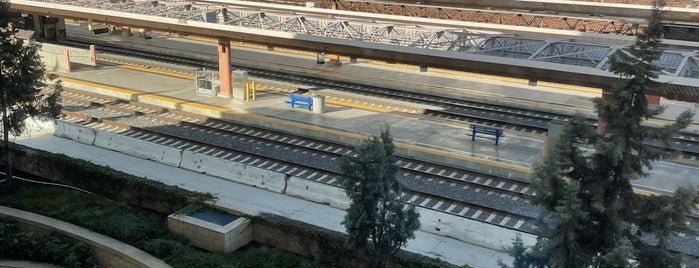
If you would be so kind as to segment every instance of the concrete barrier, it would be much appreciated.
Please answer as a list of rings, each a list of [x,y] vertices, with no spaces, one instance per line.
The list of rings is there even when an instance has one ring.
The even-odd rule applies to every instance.
[[[343,189],[341,188],[323,183],[312,181],[296,177],[290,177],[287,183],[285,194],[295,197],[314,202],[328,205],[332,207],[345,210],[349,207],[351,201],[346,195]]]
[[[283,193],[285,186],[285,175],[283,174],[239,163],[207,155],[196,153],[191,151],[185,150],[182,155],[181,168],[218,177],[232,181],[260,188],[279,193]]]
[[[511,247],[513,242],[517,235],[522,238],[524,245],[530,246],[536,244],[536,236],[529,234],[520,232],[479,221],[471,220],[448,214],[420,207],[416,207],[417,211],[421,215],[420,220],[421,225],[419,230],[437,235],[450,237],[465,242],[499,251]]]
[[[89,145],[94,145],[96,134],[96,130],[91,128],[57,120],[56,127],[54,132],[54,136],[70,139],[74,141]]]
[[[179,167],[182,160],[182,150],[162,145],[151,143],[110,132],[97,130],[94,145],[98,147],[119,152],[136,157],[143,158],[151,160],[176,167]]]

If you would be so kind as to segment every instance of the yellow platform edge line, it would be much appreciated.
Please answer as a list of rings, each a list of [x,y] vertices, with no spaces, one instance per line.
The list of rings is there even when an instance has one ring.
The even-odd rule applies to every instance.
[[[135,66],[125,65],[119,65],[120,68],[135,70],[150,73],[163,75],[180,78],[187,79],[194,79],[194,76],[176,73],[166,71],[162,70],[158,70],[147,68]]]
[[[126,94],[139,94],[142,93],[137,91],[116,87],[100,83],[91,82],[87,81],[63,76],[59,76],[58,79],[62,81],[79,84],[87,86],[100,88]]]
[[[118,92],[124,94],[134,95],[138,98],[143,98],[145,97],[155,99],[161,101],[173,103],[182,106],[190,106],[207,109],[213,110],[219,112],[228,111],[227,109],[200,103],[165,96],[156,94],[149,93],[145,93],[135,90],[112,86],[105,84],[92,82],[83,80],[60,76],[59,79],[63,81],[79,84],[91,87],[99,88],[105,90],[109,90]]]
[[[500,161],[484,159],[476,157],[473,157],[459,153],[451,152],[446,152],[442,150],[416,145],[403,143],[399,142],[395,142],[396,146],[399,147],[413,150],[417,150],[425,152],[432,154],[440,155],[468,161],[495,166],[511,170],[528,173],[533,173],[533,168],[529,167],[501,162]]]
[[[378,112],[382,112],[386,113],[387,112],[391,112],[391,110],[380,108],[364,105],[345,102],[333,100],[326,100],[326,104],[327,103],[344,106],[352,107],[357,108],[374,111]]]

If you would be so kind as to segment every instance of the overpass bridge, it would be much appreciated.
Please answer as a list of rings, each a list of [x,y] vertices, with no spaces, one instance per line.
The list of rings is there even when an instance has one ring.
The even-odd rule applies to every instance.
[[[625,53],[625,48],[634,41],[634,37],[524,27],[404,17],[228,0],[190,2],[172,1],[156,1],[20,0],[12,0],[10,10],[41,16],[73,19],[112,25],[136,27],[192,35],[218,38],[219,68],[222,95],[232,95],[230,64],[230,41],[246,42],[342,55],[419,65],[423,71],[430,67],[436,67],[524,78],[533,81],[540,80],[595,87],[608,88],[622,84],[624,80],[607,71],[609,56],[618,51]],[[699,101],[699,43],[674,40],[663,40],[664,49],[658,64],[662,69],[658,81],[670,83],[665,92],[649,92],[655,95],[686,101]],[[36,29],[45,30],[47,25],[43,24]]]

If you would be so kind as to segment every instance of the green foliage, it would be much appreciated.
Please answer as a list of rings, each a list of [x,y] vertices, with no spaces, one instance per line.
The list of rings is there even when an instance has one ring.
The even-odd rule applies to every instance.
[[[18,169],[39,176],[51,176],[51,179],[66,184],[115,200],[121,200],[135,206],[144,208],[164,214],[170,214],[192,202],[201,202],[214,198],[211,194],[183,190],[175,186],[169,186],[164,184],[117,171],[107,166],[99,166],[84,160],[71,158],[65,155],[46,152],[33,149],[18,145],[13,145],[11,149],[13,156],[16,160]]]
[[[404,204],[400,199],[401,187],[396,178],[397,167],[395,163],[393,141],[387,126],[381,133],[380,137],[374,136],[366,140],[364,144],[355,149],[356,157],[344,157],[341,162],[341,167],[344,179],[343,186],[347,195],[352,201],[343,222],[347,230],[349,243],[354,249],[366,248],[369,238],[372,242],[373,250],[368,251],[375,266],[383,266],[388,257],[392,256],[409,239],[414,238],[414,231],[420,227],[419,216],[413,206]]]
[[[105,199],[99,196],[86,194],[59,188],[33,188],[21,190],[16,194],[0,198],[0,204],[44,215],[75,224],[122,241],[137,247],[165,261],[174,267],[318,267],[313,262],[301,257],[272,248],[261,250],[254,248],[249,248],[242,251],[228,254],[218,254],[197,250],[190,246],[185,239],[168,231],[164,217],[141,209],[137,209],[118,202]],[[4,247],[3,233],[13,232],[17,228],[0,223],[0,253],[5,252]],[[22,247],[39,247],[38,243],[32,240],[23,242]],[[64,254],[65,258],[69,260],[84,260],[74,255]],[[38,253],[31,252],[31,259],[35,259]],[[65,267],[83,267],[68,263]]]
[[[627,50],[618,52],[610,58],[610,71],[625,79],[625,84],[611,89],[605,97],[594,100],[601,121],[605,122],[602,134],[595,133],[578,117],[567,124],[552,152],[536,170],[537,180],[534,184],[537,194],[531,201],[544,209],[542,224],[542,236],[531,250],[520,244],[514,246],[515,267],[679,267],[681,260],[666,249],[666,242],[673,229],[683,228],[684,216],[694,205],[696,194],[694,189],[678,189],[674,196],[639,196],[633,193],[631,181],[646,175],[644,169],[652,169],[651,162],[674,156],[664,150],[647,145],[646,141],[660,141],[669,147],[673,136],[681,129],[687,126],[693,116],[689,111],[682,113],[674,123],[659,127],[644,125],[644,120],[660,113],[662,109],[649,107],[645,96],[650,90],[663,92],[663,85],[655,81],[659,67],[654,64],[660,54],[658,47],[662,33],[661,10],[665,2],[655,1],[653,15],[646,30],[637,36],[636,43]],[[658,240],[657,245],[649,245],[641,236],[652,233]],[[538,254],[543,249],[547,254]]]
[[[69,192],[56,188],[33,188],[35,189],[19,191],[16,196],[0,198],[0,203],[20,209],[30,211],[68,222],[70,222],[130,244],[134,244],[141,240],[160,237],[166,235],[166,229],[163,229],[164,219],[140,209],[130,207],[122,203],[106,200],[98,196],[85,194],[73,191]]]
[[[12,14],[8,12],[9,2],[0,0],[0,52],[0,99],[0,109],[2,116],[2,125],[5,153],[9,148],[9,134],[18,135],[25,131],[25,118],[57,118],[60,114],[61,107],[59,103],[62,90],[61,81],[56,82],[55,87],[42,93],[46,86],[46,81],[55,79],[57,75],[46,74],[46,69],[38,52],[42,46],[38,43],[14,37],[17,30],[12,27],[12,23],[8,19]],[[7,169],[7,187],[11,190],[12,178],[11,172],[12,163],[10,155],[5,154],[5,165]]]
[[[8,116],[9,128],[10,133],[17,135],[22,133],[25,127],[24,120],[29,117],[56,118],[59,114],[61,107],[59,103],[62,88],[59,81],[49,94],[45,95],[40,92],[46,88],[46,81],[55,79],[56,75],[48,74],[39,53],[42,44],[14,37],[17,29],[9,30],[7,20],[0,25],[0,52],[0,60],[2,72],[2,83],[0,83],[0,92],[5,93],[6,103],[9,110]],[[0,14],[6,18],[13,14],[7,11],[9,2],[0,0]]]
[[[0,218],[0,259],[12,259],[27,260],[50,263],[60,265],[67,267],[95,267],[95,261],[88,247],[83,243],[58,233],[53,233],[46,235],[40,235],[32,233],[21,233],[16,224],[12,221]]]

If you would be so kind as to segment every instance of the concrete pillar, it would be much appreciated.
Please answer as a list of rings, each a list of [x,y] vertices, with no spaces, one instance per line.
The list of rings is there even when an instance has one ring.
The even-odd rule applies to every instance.
[[[96,50],[95,45],[90,45],[89,47],[89,51],[90,61],[92,66],[96,66]]]
[[[428,67],[425,65],[420,65],[419,68],[420,72],[426,72],[428,71]]]
[[[219,69],[220,85],[220,89],[219,94],[225,96],[231,96],[232,92],[231,70],[230,57],[231,57],[230,50],[230,41],[226,39],[218,39],[218,57]]]
[[[70,57],[70,53],[68,49],[65,49],[63,54],[64,56],[64,67],[65,71],[70,72],[71,70]]]
[[[529,79],[528,81],[528,85],[531,86],[537,86],[537,82],[538,83],[536,79]]]
[[[272,45],[267,45],[267,50],[270,51],[274,51],[275,49],[276,48]]]
[[[58,22],[56,24],[56,28],[57,40],[65,40],[67,36],[67,33],[65,23],[65,19],[63,18],[58,18]]]
[[[551,153],[552,153],[556,146],[558,142],[560,136],[564,128],[566,123],[563,121],[553,119],[548,126],[547,136],[544,143],[544,148],[542,151],[543,156],[545,157]]]
[[[316,56],[317,60],[317,64],[324,64],[325,62],[325,53],[319,52],[317,52]]]
[[[233,89],[232,95],[233,99],[238,100],[245,100],[245,83],[248,79],[247,76],[247,72],[242,70],[236,70],[232,72],[232,76],[231,78],[233,82],[232,91]]]
[[[357,63],[357,57],[353,56],[350,56],[350,63]]]
[[[128,37],[132,36],[131,29],[131,27],[129,26],[122,26],[122,36],[124,37]]]
[[[660,105],[660,101],[661,97],[660,96],[652,95],[646,95],[646,99],[649,105]]]
[[[603,134],[604,132],[605,123],[602,119],[602,118],[598,116],[598,122],[597,133],[599,134]],[[602,95],[602,99],[606,100],[610,100],[612,97],[611,89],[607,89],[603,88]]]
[[[36,35],[39,36],[44,36],[42,18],[42,16],[38,15],[31,15],[33,16],[34,26],[34,30]]]

